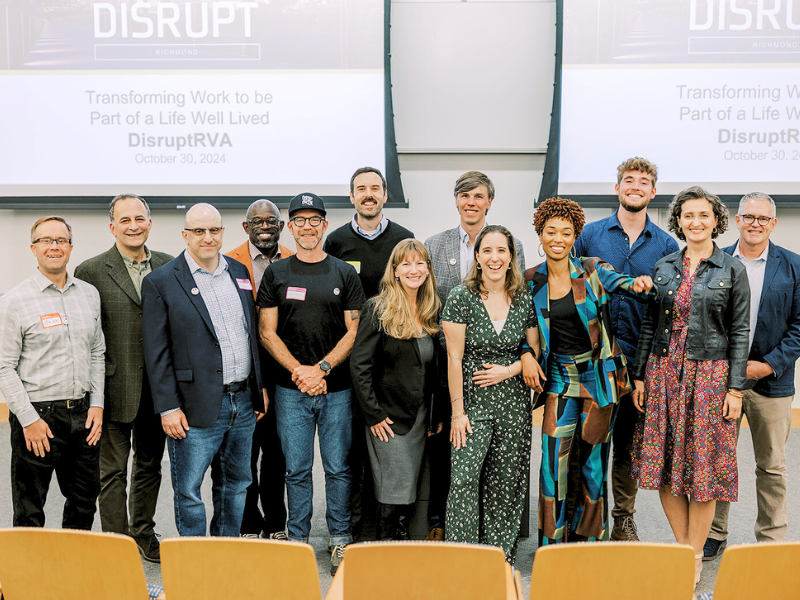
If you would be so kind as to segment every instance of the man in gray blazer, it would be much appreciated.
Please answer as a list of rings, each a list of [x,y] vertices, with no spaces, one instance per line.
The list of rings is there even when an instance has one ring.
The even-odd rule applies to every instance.
[[[486,225],[486,217],[494,199],[495,187],[486,175],[477,171],[468,171],[458,178],[454,187],[455,204],[460,216],[459,226],[431,236],[424,243],[431,256],[431,263],[437,286],[437,292],[443,307],[449,294],[466,276],[474,262],[474,245],[477,236]],[[441,434],[427,438],[431,469],[431,485],[428,516],[429,526],[428,541],[443,541],[446,502],[450,481],[449,421],[445,420],[444,429]],[[521,269],[526,270],[522,243],[515,237],[515,246]]]
[[[75,269],[75,277],[91,284],[100,292],[102,325],[106,341],[106,359],[104,431],[100,446],[100,465],[101,487],[99,502],[102,530],[129,535],[134,538],[143,557],[150,562],[160,562],[159,543],[154,530],[154,517],[161,480],[161,462],[164,453],[165,439],[159,416],[155,415],[145,368],[142,341],[142,325],[141,282],[146,275],[171,260],[173,256],[160,252],[151,251],[145,246],[152,224],[149,207],[144,199],[132,194],[115,196],[109,206],[110,230],[116,241],[111,249],[82,263]],[[128,461],[132,442],[134,451],[130,495],[126,494]]]

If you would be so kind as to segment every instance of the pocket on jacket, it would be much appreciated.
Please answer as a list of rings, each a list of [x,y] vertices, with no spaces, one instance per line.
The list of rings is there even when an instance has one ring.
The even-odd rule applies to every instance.
[[[707,287],[710,299],[713,304],[720,305],[726,303],[729,296],[732,285],[732,279],[729,277],[718,277],[712,279],[707,283]]]

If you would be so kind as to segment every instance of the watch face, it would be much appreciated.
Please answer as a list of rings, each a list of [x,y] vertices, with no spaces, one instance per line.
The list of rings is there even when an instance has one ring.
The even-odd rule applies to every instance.
[[[329,362],[325,361],[320,361],[319,366],[323,371],[327,373],[331,370],[331,366]]]

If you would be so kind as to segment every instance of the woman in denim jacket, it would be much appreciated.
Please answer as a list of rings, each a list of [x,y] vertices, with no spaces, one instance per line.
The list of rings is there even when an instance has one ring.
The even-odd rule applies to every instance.
[[[737,501],[736,421],[741,411],[741,390],[745,383],[748,348],[750,292],[745,268],[737,259],[724,253],[712,240],[727,229],[728,211],[717,197],[695,186],[676,194],[670,208],[669,229],[688,244],[684,250],[665,257],[656,263],[652,279],[659,292],[657,301],[651,306],[643,323],[633,376],[635,388],[632,399],[643,414],[635,436],[631,474],[643,489],[658,489],[662,505],[677,541],[692,546],[696,553],[696,584],[702,568],[702,549],[713,519],[716,500]]]

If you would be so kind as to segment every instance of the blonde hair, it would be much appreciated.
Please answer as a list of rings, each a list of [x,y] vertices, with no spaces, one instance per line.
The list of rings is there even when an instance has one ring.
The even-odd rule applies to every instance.
[[[510,260],[509,270],[507,272],[504,285],[504,290],[509,299],[526,290],[523,273],[519,265],[514,237],[508,229],[500,225],[487,225],[477,236],[474,247],[474,253],[475,259],[471,268],[464,281],[465,287],[473,293],[487,295],[483,282],[482,272],[477,259],[482,242],[486,235],[493,233],[499,233],[505,236],[509,250]]]
[[[427,263],[429,272],[428,276],[417,292],[417,317],[426,333],[433,335],[439,332],[438,315],[441,303],[436,292],[436,286],[429,254],[423,243],[415,239],[407,239],[399,242],[393,250],[380,283],[380,293],[371,301],[375,308],[374,314],[381,328],[387,335],[399,339],[412,339],[418,335],[408,298],[400,282],[395,276],[395,270],[402,262],[416,255]]]

